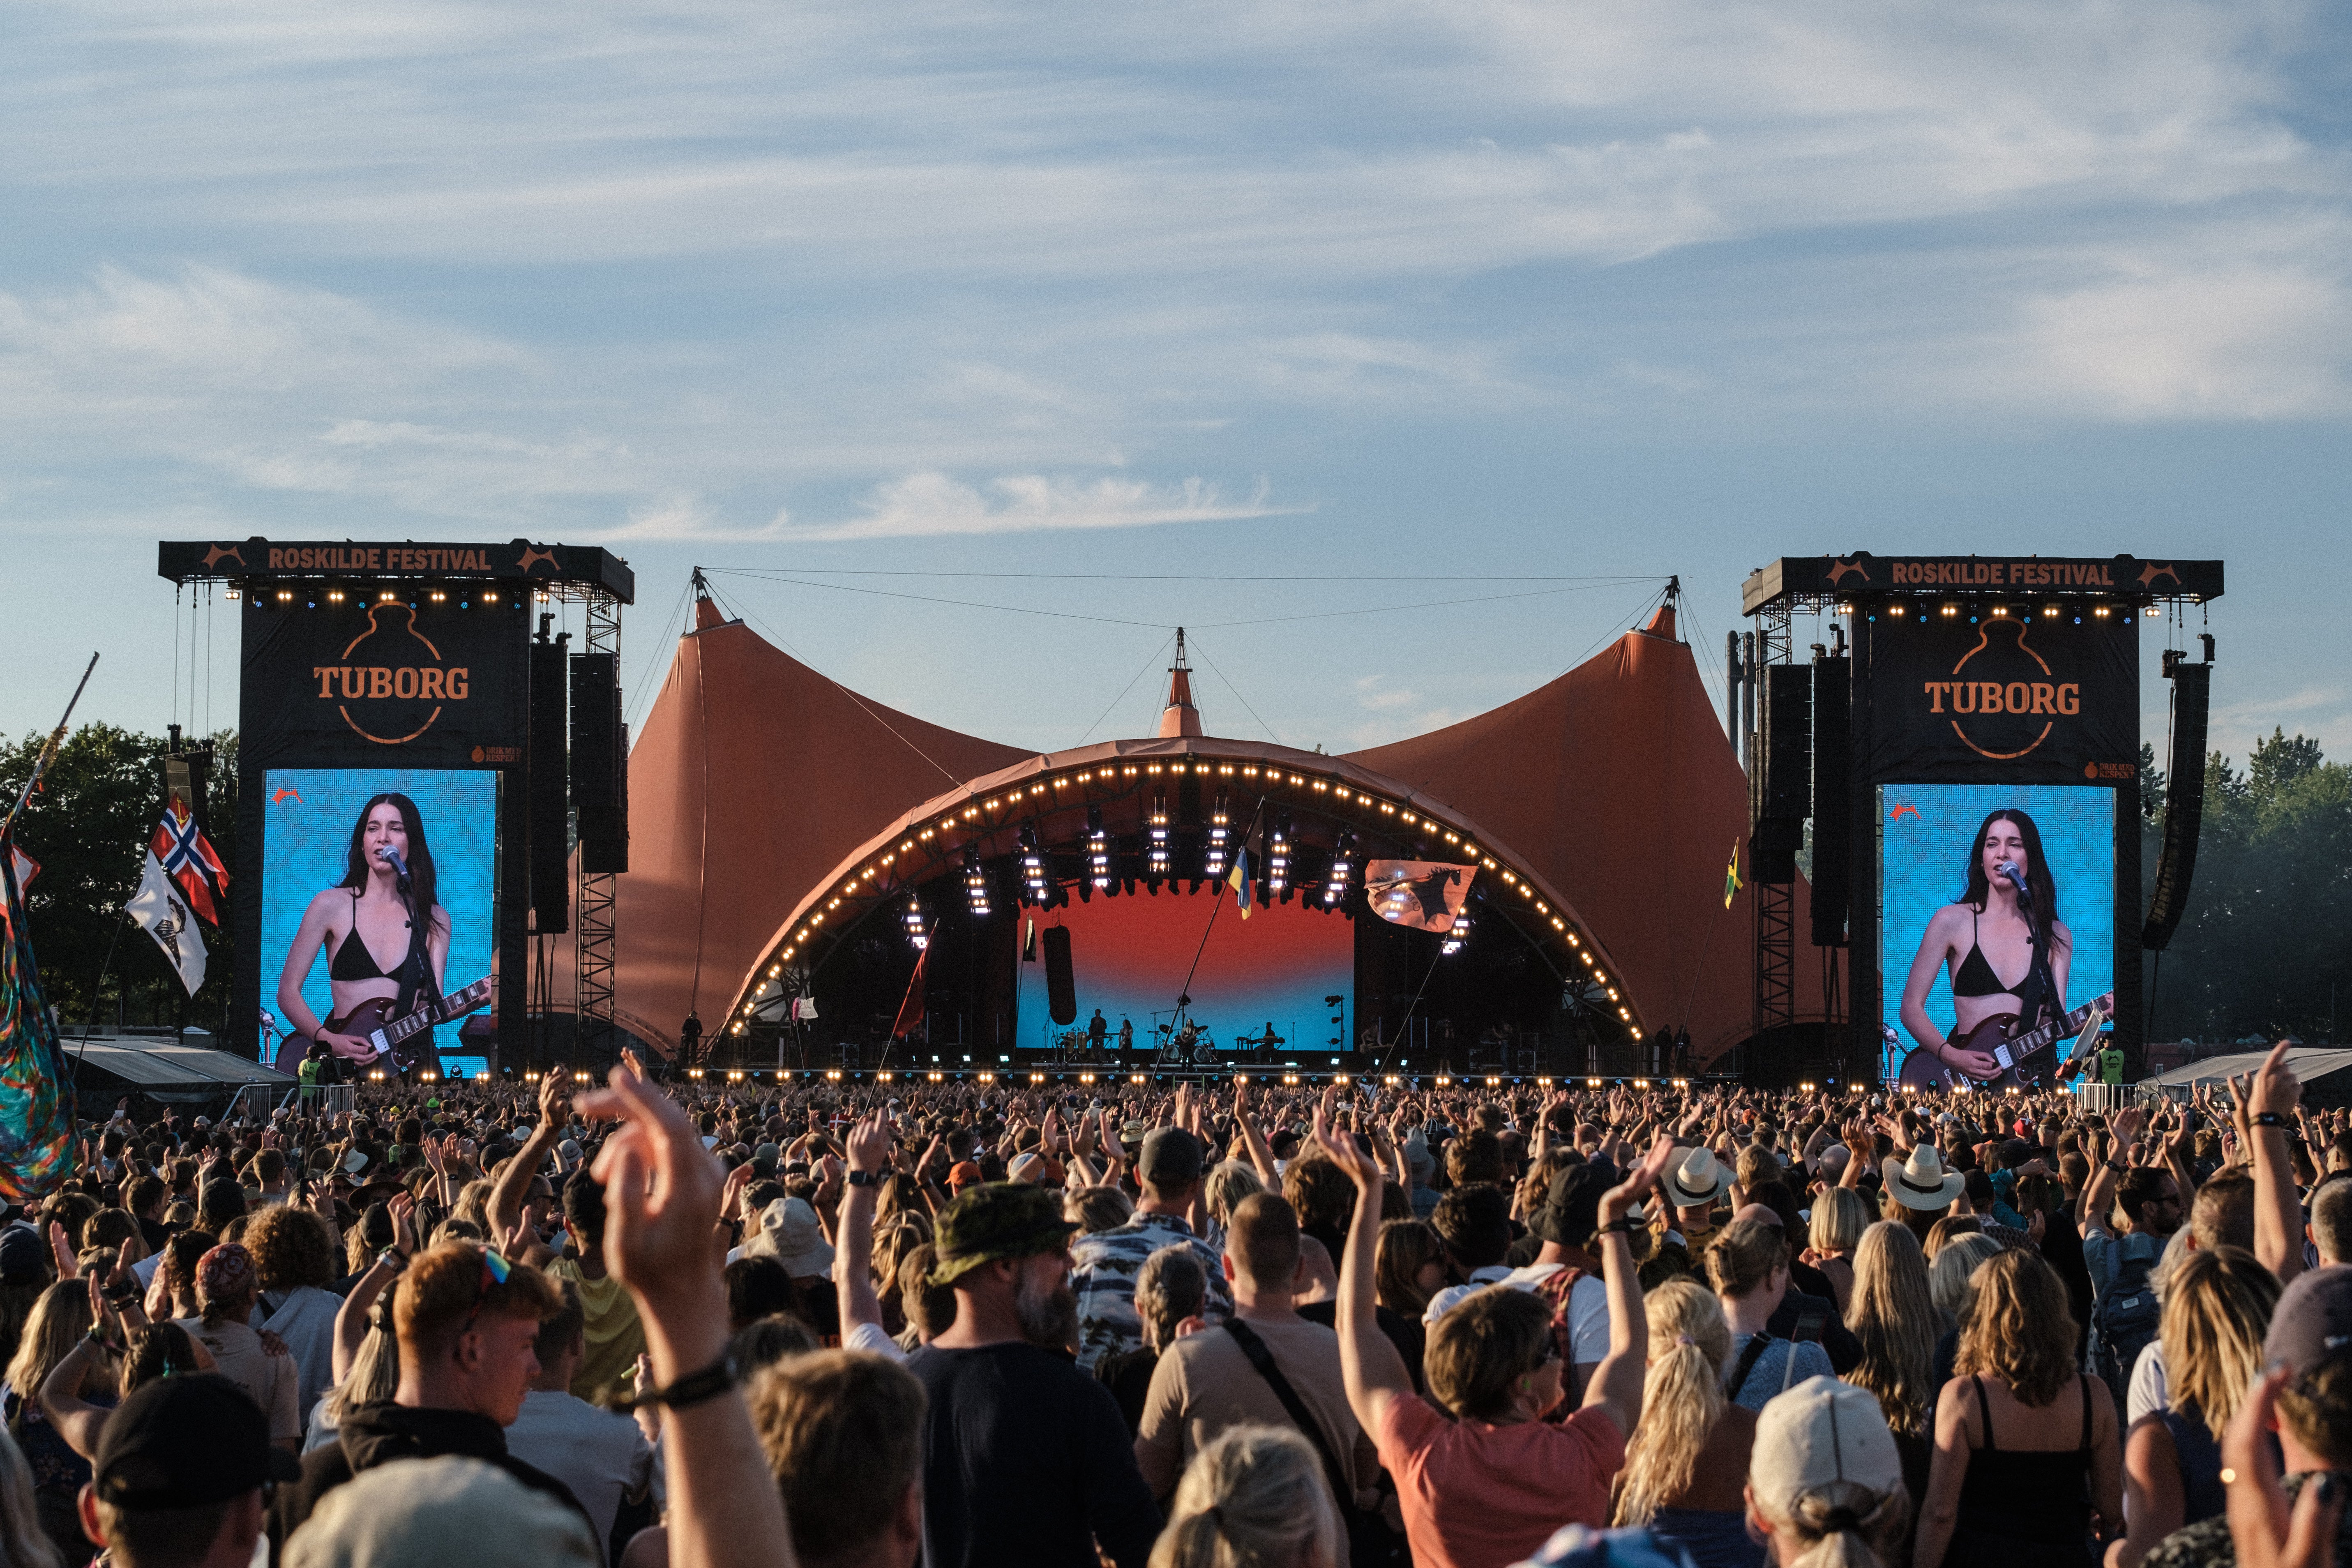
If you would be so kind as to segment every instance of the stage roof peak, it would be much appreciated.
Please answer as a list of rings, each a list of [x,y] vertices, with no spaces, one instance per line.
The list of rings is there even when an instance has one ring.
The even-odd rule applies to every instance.
[[[1159,738],[1199,737],[1204,733],[1200,714],[1192,700],[1184,631],[1181,626],[1177,629],[1175,658],[1171,667],[1169,689],[1156,731]]]

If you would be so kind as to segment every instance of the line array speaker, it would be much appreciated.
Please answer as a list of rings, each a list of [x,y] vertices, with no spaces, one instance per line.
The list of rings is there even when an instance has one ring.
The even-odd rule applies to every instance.
[[[1059,925],[1044,928],[1042,933],[1050,1016],[1055,1025],[1066,1026],[1075,1023],[1077,1014],[1072,956],[1071,936],[1067,928]]]
[[[1811,939],[1815,947],[1845,947],[1852,880],[1851,795],[1851,658],[1822,656],[1811,663],[1811,784],[1812,854],[1811,892]]]
[[[2174,683],[2169,776],[2159,856],[2152,898],[2140,942],[2144,949],[2162,951],[2169,941],[2184,913],[2194,872],[2202,810],[2213,640],[2205,637],[2206,663],[2189,664],[2177,649],[2163,654],[2163,673]]]
[[[572,656],[570,777],[582,870],[592,873],[623,873],[628,869],[628,829],[625,797],[626,756],[615,657],[603,652]]]
[[[529,885],[536,931],[544,934],[562,933],[569,930],[567,741],[567,635],[553,641],[534,642],[530,647],[529,728],[527,736]]]

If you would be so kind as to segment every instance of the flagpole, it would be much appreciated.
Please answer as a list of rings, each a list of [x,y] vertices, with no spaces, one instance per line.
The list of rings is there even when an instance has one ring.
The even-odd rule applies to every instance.
[[[58,724],[51,733],[37,759],[30,776],[5,820],[0,820],[0,839],[5,839],[15,821],[28,803],[30,795],[38,785],[65,738],[72,713],[100,656],[94,651]]]

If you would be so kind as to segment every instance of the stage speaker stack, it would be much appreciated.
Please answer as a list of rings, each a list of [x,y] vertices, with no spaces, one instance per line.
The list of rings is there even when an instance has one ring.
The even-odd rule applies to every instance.
[[[2185,911],[2194,870],[2202,811],[2213,639],[2205,637],[2205,663],[2188,663],[2181,650],[2168,649],[2163,653],[2163,673],[2174,684],[2168,784],[2155,886],[2140,943],[2145,950],[2160,951],[2166,948]]]
[[[530,900],[537,933],[562,933],[569,930],[567,744],[566,640],[537,641],[530,647],[529,731],[527,736],[529,876]]]
[[[1774,664],[1762,670],[1756,765],[1751,784],[1753,880],[1761,883],[1786,885],[1794,879],[1804,820],[1810,807],[1811,738],[1810,714],[1811,671],[1805,666]]]
[[[1853,858],[1851,806],[1851,658],[1824,656],[1812,661],[1811,809],[1812,834],[1811,939],[1816,948],[1842,948],[1847,944]]]
[[[626,809],[626,755],[615,655],[585,652],[571,657],[571,796],[576,817],[581,869],[591,874],[625,873],[628,870],[628,827]]]
[[[1067,928],[1056,925],[1045,928],[1041,931],[1050,1016],[1055,1025],[1066,1027],[1076,1022],[1077,1016],[1070,933]]]

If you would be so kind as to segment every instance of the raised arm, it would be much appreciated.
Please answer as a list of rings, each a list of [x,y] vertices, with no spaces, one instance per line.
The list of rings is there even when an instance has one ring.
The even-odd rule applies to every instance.
[[[1655,1185],[1675,1151],[1672,1137],[1661,1135],[1623,1182],[1602,1194],[1599,1206],[1600,1247],[1606,1287],[1611,1334],[1611,1347],[1587,1384],[1582,1405],[1605,1409],[1623,1436],[1630,1438],[1641,1414],[1646,1363],[1646,1323],[1642,1289],[1631,1247],[1629,1210]]]
[[[348,1375],[369,1328],[372,1308],[402,1269],[417,1245],[413,1218],[414,1200],[404,1194],[389,1205],[394,1233],[389,1261],[381,1254],[357,1279],[336,1313],[331,1366],[334,1384],[341,1384]]]
[[[877,1181],[887,1166],[892,1139],[887,1110],[860,1120],[849,1130],[847,1163],[852,1178],[839,1205],[835,1276],[840,1328],[845,1340],[855,1326],[868,1323],[879,1331],[883,1322],[879,1300],[871,1279],[872,1226],[877,1187],[854,1179],[861,1173],[872,1173]]]
[[[2289,1047],[2284,1040],[2277,1045],[2252,1080],[2250,1102],[2256,1191],[2254,1250],[2258,1258],[2284,1285],[2298,1276],[2304,1267],[2302,1212],[2297,1194],[2289,1142],[2302,1085],[2285,1061]]]
[[[1376,1297],[1377,1250],[1384,1182],[1379,1164],[1345,1134],[1331,1129],[1326,1112],[1318,1107],[1314,1124],[1314,1140],[1352,1180],[1357,1191],[1356,1205],[1341,1263],[1336,1316],[1344,1384],[1351,1410],[1368,1435],[1381,1432],[1392,1400],[1415,1397],[1402,1356],[1378,1325]]]
[[[492,1190],[486,1213],[494,1239],[509,1236],[519,1222],[530,1179],[560,1140],[562,1129],[560,1112],[565,1097],[564,1079],[562,1068],[551,1068],[541,1079],[538,1089],[539,1119],[524,1146],[501,1170]]]
[[[1276,1169],[1269,1147],[1246,1109],[1247,1086],[1244,1079],[1237,1076],[1234,1091],[1234,1119],[1248,1149],[1252,1164],[1265,1190],[1276,1193],[1281,1190],[1280,1177]]]

